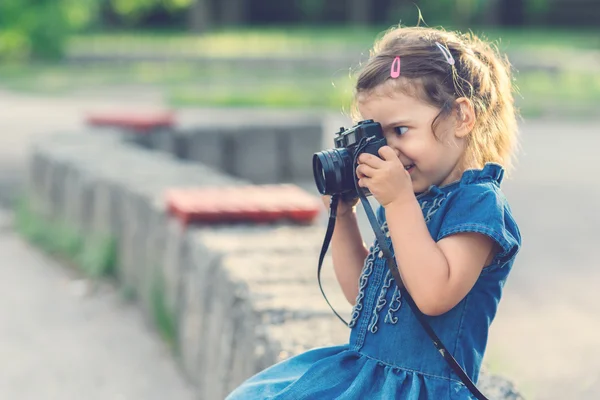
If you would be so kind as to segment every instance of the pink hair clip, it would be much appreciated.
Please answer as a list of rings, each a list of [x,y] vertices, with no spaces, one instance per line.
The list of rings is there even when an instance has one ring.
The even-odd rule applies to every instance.
[[[401,63],[399,55],[398,57],[397,55],[393,61],[391,68],[390,73],[391,78],[398,78],[400,75]]]
[[[454,65],[455,63],[455,61],[449,49],[438,42],[435,42],[436,46],[442,51],[442,53],[446,59],[446,60],[450,65]]]

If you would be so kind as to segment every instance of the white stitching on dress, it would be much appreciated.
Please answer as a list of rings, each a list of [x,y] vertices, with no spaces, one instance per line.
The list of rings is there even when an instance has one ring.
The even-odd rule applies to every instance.
[[[384,321],[385,323],[394,324],[398,323],[398,317],[394,316],[394,313],[398,311],[402,303],[401,300],[401,293],[397,285],[396,286],[394,292],[392,296],[392,300],[389,305],[385,320]]]
[[[365,261],[365,264],[363,270],[359,279],[359,291],[356,298],[355,304],[352,310],[351,320],[348,325],[351,329],[354,327],[360,315],[360,311],[362,310],[363,306],[362,301],[364,297],[365,293],[365,289],[367,285],[369,277],[372,274],[373,270],[375,254],[379,251],[379,245],[374,245]]]
[[[387,301],[386,298],[388,288],[390,287],[393,280],[393,278],[390,271],[388,270],[385,276],[384,280],[384,284],[381,289],[375,308],[374,308],[370,323],[368,328],[372,333],[376,333],[378,329],[377,324],[379,318],[378,314],[382,309],[385,305]]]
[[[421,208],[423,212],[426,224],[430,221],[433,216],[439,209],[447,197],[451,192],[449,193],[443,196],[437,197],[439,198],[434,198],[432,204],[424,200],[421,204]],[[430,204],[428,210],[427,208],[427,204]]]

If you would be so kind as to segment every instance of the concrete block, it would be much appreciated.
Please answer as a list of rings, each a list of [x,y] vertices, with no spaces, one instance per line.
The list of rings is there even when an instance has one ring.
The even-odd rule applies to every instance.
[[[180,147],[177,148],[177,156],[183,159],[201,163],[207,166],[218,169],[223,170],[227,159],[225,156],[227,150],[225,136],[222,132],[215,129],[190,129],[177,131],[176,136]]]
[[[78,204],[78,188],[77,188],[79,176],[78,171],[68,165],[65,170],[64,185],[64,197],[63,208],[61,212],[65,222],[75,228],[74,224],[77,216],[76,204]]]
[[[52,203],[51,199],[52,197],[53,175],[53,170],[58,162],[53,162],[51,158],[44,162],[44,168],[42,172],[41,182],[39,194],[41,202],[38,204],[41,206],[38,210],[46,220],[52,218]]]
[[[92,222],[92,213],[94,202],[93,190],[94,184],[93,178],[84,169],[79,169],[74,165],[68,165],[65,167],[64,190],[64,200],[61,214],[65,216],[66,223],[75,230],[83,234],[91,232]]]
[[[139,266],[140,291],[143,302],[150,306],[158,300],[155,296],[159,295],[167,314],[175,328],[179,317],[182,288],[182,262],[181,258],[182,246],[181,236],[183,232],[174,220],[170,220],[163,209],[157,204],[146,204],[146,211],[147,229],[144,253]]]
[[[33,197],[39,197],[39,190],[42,183],[43,171],[44,157],[38,145],[32,147],[29,157],[29,161],[27,165],[27,181],[26,186],[28,194]]]
[[[231,140],[227,143],[231,153],[226,152],[224,158],[223,169],[227,172],[257,184],[271,183],[278,182],[284,173],[281,169],[282,165],[280,158],[283,152],[282,147],[281,137],[277,129],[262,127],[252,127],[238,132],[234,135],[228,135]]]
[[[141,225],[141,221],[138,215],[137,200],[136,202],[135,194],[129,191],[123,190],[120,203],[121,213],[123,217],[121,224],[121,234],[118,239],[118,256],[119,262],[118,277],[127,290],[137,294],[139,289],[137,272],[139,268],[141,246],[139,245],[140,239],[145,233]]]
[[[210,298],[207,316],[205,343],[211,343],[202,352],[203,363],[201,371],[202,379],[199,386],[202,392],[200,397],[207,400],[224,398],[230,366],[233,358],[233,320],[232,316],[236,295],[236,283],[232,282],[226,271],[221,268],[216,268],[211,281],[214,286]]]
[[[56,162],[49,170],[51,183],[49,183],[50,187],[49,199],[48,199],[50,207],[49,208],[52,219],[61,219],[63,216],[65,197],[65,179],[67,167],[64,163]]]
[[[151,149],[167,153],[168,154],[174,154],[176,144],[172,128],[163,127],[154,129],[145,135],[149,135],[149,146]]]
[[[155,308],[158,300],[163,301],[163,297],[166,295],[165,280],[162,263],[164,261],[159,257],[161,249],[151,247],[156,246],[162,247],[155,238],[163,233],[155,231],[165,229],[156,222],[157,217],[149,204],[144,197],[135,194],[131,197],[134,198],[137,204],[135,205],[136,231],[130,242],[133,247],[132,254],[136,261],[135,266],[135,270],[133,274],[135,282],[134,284],[138,300],[149,322],[154,323],[155,315]]]
[[[257,328],[259,325],[249,297],[249,292],[241,287],[237,294],[238,296],[230,315],[232,322],[232,332],[233,336],[232,347],[232,355],[230,365],[227,370],[227,375],[224,390],[226,394],[230,392],[246,379],[256,373],[257,370],[256,359],[265,352],[265,338],[258,337]]]
[[[138,193],[132,191],[128,196],[132,214],[127,218],[132,220],[130,226],[132,229],[129,243],[130,247],[131,260],[134,261],[131,265],[131,282],[139,296],[140,301],[147,305],[152,304],[146,296],[147,295],[145,282],[153,282],[156,274],[156,270],[160,269],[159,260],[149,260],[147,250],[148,235],[150,228],[150,222],[148,218],[149,213],[147,207],[146,199]]]
[[[215,278],[220,268],[221,254],[209,251],[199,239],[198,233],[193,230],[186,237],[186,241],[189,245],[188,257],[184,258],[183,279],[183,299],[181,306],[179,325],[181,341],[180,345],[183,358],[183,363],[192,381],[202,388],[206,384],[213,384],[207,378],[207,371],[213,368],[208,359],[209,348],[214,347],[211,334],[217,327],[210,325],[214,316],[214,302],[218,301],[218,296],[222,290]]]
[[[76,206],[76,210],[78,210],[78,217],[75,224],[86,234],[92,233],[92,220],[94,205],[94,200],[93,191],[95,183],[93,177],[87,174],[85,174],[80,177],[78,189],[79,194],[78,197],[79,201],[75,202]]]
[[[284,161],[290,174],[285,177],[288,181],[310,180],[313,179],[312,159],[313,154],[322,150],[323,126],[319,123],[314,123],[296,127],[287,128],[284,133],[286,144],[286,152],[287,156]]]
[[[195,126],[189,124],[175,131],[175,136],[180,138],[184,144],[179,152],[175,152],[176,156],[198,162],[221,169],[228,173],[256,183],[270,183],[286,181],[294,179],[310,179],[312,175],[312,154],[322,148],[322,130],[321,119],[317,118],[303,120],[298,116],[289,120],[274,119],[270,118],[243,122],[226,121],[218,125],[198,122]]]
[[[220,256],[209,253],[201,244],[191,245],[189,236],[176,231],[169,235],[168,251],[166,257],[173,260],[167,262],[180,262],[182,275],[182,300],[178,314],[178,332],[180,360],[184,371],[188,379],[198,387],[202,379],[200,372],[204,363],[202,356],[204,349],[207,345],[204,334],[207,303],[212,292],[209,288],[213,286],[205,279],[211,270],[218,267],[220,260]]]
[[[94,200],[94,206],[92,212],[91,227],[91,231],[96,234],[105,235],[116,238],[119,233],[117,199],[114,188],[106,178],[98,178],[92,188]]]
[[[146,149],[152,149],[152,143],[151,134],[146,132],[142,133],[136,131],[124,129],[122,131],[122,138],[124,142],[132,145],[139,146]]]

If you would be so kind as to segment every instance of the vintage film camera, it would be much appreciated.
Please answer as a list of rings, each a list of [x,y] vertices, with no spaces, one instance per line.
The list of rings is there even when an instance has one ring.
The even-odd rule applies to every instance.
[[[330,195],[339,194],[342,199],[351,199],[359,197],[355,184],[356,160],[360,153],[369,153],[378,156],[378,150],[386,144],[381,125],[371,120],[359,121],[354,127],[346,130],[342,127],[334,139],[335,148],[318,152],[313,155],[313,172],[316,185],[320,193],[324,195]],[[360,188],[365,196],[371,195],[367,188]]]

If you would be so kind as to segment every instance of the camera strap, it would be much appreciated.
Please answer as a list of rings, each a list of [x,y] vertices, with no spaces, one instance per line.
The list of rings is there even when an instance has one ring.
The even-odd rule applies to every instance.
[[[403,283],[394,257],[392,251],[387,243],[384,233],[376,217],[370,204],[362,191],[358,186],[356,176],[355,179],[355,187],[359,196],[367,217],[382,251],[387,261],[387,265],[398,287],[405,302],[409,305],[417,320],[430,338],[438,351],[450,367],[476,399],[481,400],[488,400],[478,389],[439,338],[427,320],[427,316],[421,312],[410,295]],[[321,284],[320,275],[323,261],[333,235],[335,224],[338,204],[340,195],[335,193],[331,198],[330,211],[327,229],[319,258],[317,275],[319,287],[327,303],[333,311],[336,316],[347,326],[348,324],[335,310],[330,303],[325,294]],[[354,165],[356,165],[359,150],[354,158]]]
[[[326,254],[334,231],[336,219],[337,210],[337,206],[339,202],[339,195],[332,195],[330,203],[330,210],[327,228],[320,254],[319,259],[317,274],[317,278],[319,287],[321,292],[327,303],[335,315],[348,327],[348,323],[341,317],[330,303],[325,294],[321,282],[321,271],[324,258]]]

